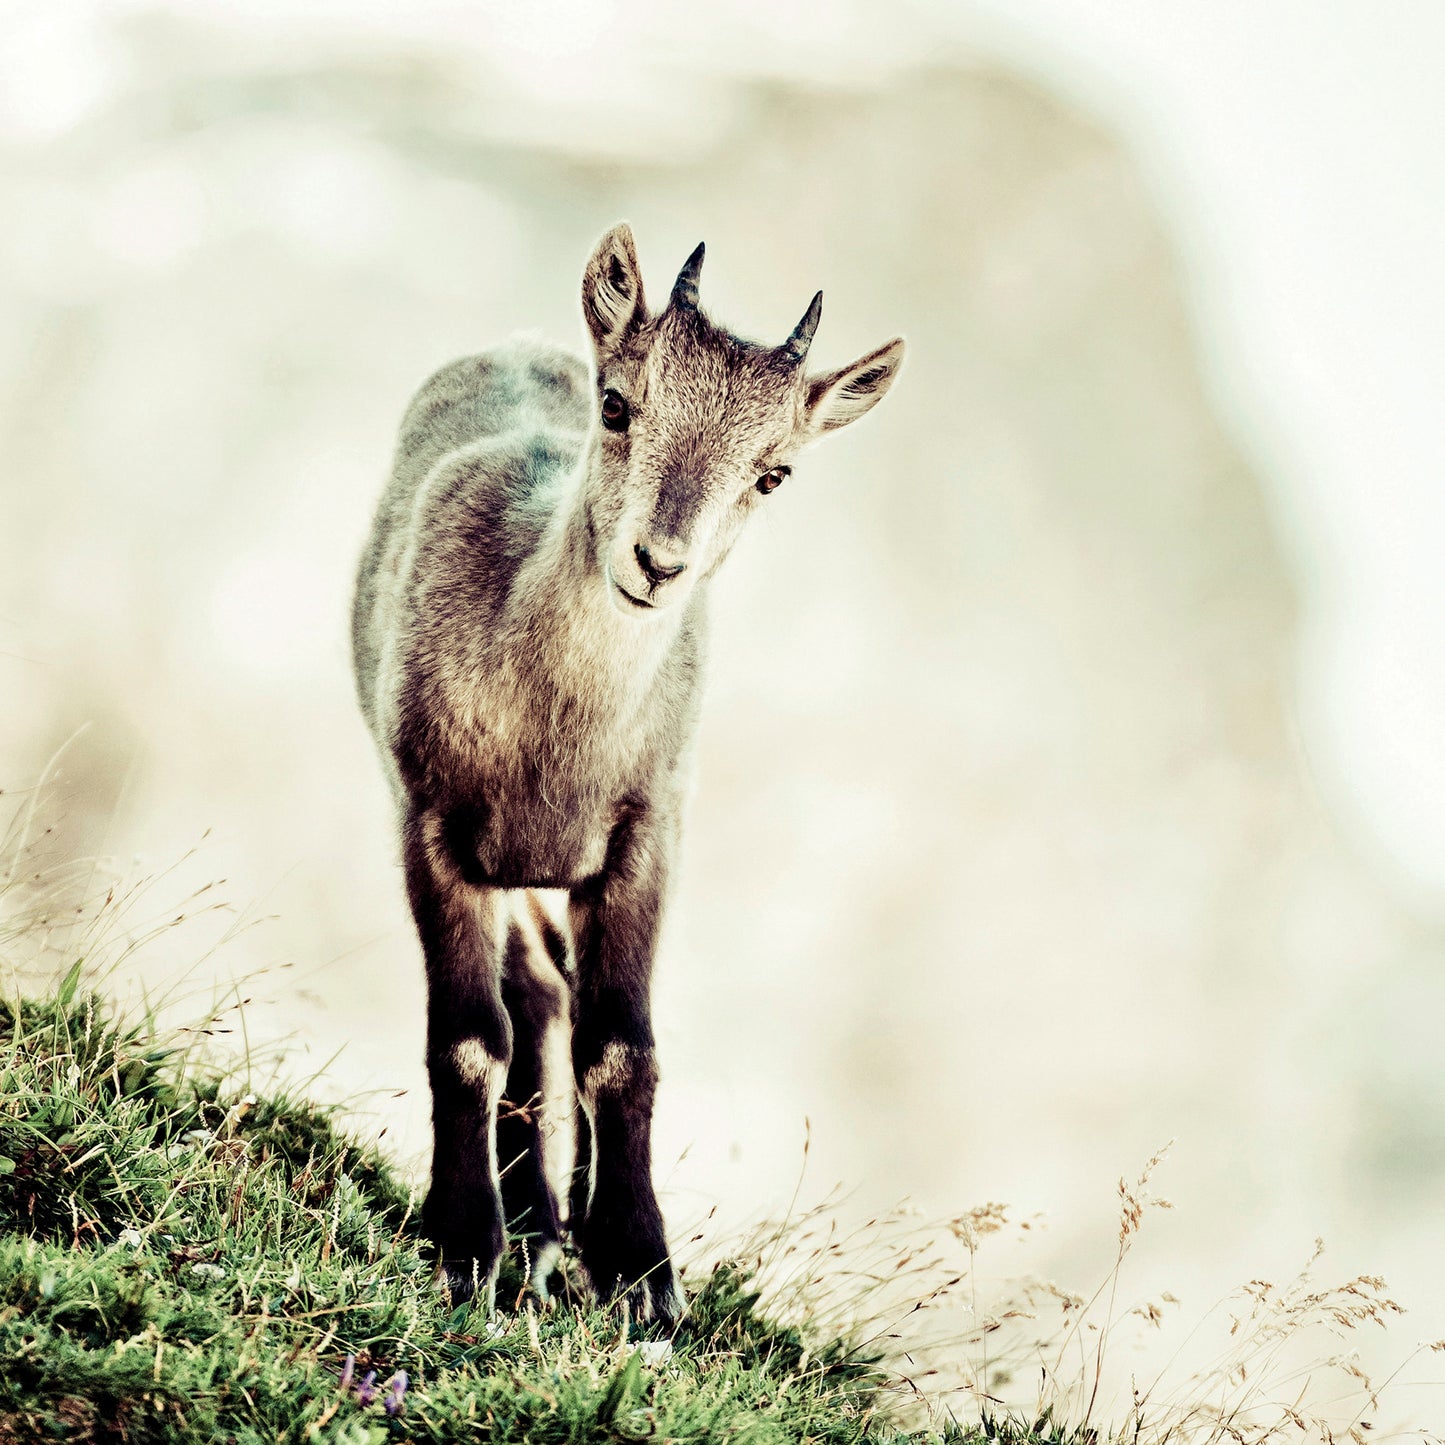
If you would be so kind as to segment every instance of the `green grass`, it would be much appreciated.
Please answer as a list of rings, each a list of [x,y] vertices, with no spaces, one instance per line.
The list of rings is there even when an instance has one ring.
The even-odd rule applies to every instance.
[[[330,1442],[335,1445],[429,1442],[727,1441],[737,1445],[1095,1445],[1112,1430],[1135,1445],[1256,1445],[1308,1437],[1366,1443],[1381,1395],[1357,1364],[1352,1335],[1401,1313],[1373,1275],[1322,1288],[1307,1267],[1280,1285],[1251,1280],[1192,1327],[1219,1326],[1218,1358],[1181,1376],[1136,1381],[1126,1409],[1095,1412],[1109,1336],[1135,1315],[1160,1326],[1160,1310],[1115,1302],[1121,1274],[1146,1210],[1162,1204],[1148,1190],[1157,1155],[1133,1184],[1120,1180],[1120,1224],[1115,1264],[1091,1300],[1039,1281],[969,1312],[967,1331],[927,1346],[915,1330],[905,1357],[898,1325],[974,1280],[979,1241],[1003,1228],[1007,1211],[989,1204],[947,1223],[946,1232],[968,1255],[961,1275],[905,1234],[896,1248],[876,1221],[841,1237],[824,1214],[795,1218],[743,1255],[689,1280],[689,1314],[671,1336],[636,1327],[578,1294],[546,1310],[528,1301],[522,1257],[504,1265],[495,1319],[473,1306],[449,1307],[424,1256],[411,1191],[377,1149],[347,1135],[333,1112],[280,1085],[256,1098],[199,1050],[205,1029],[160,1035],[149,1022],[123,1022],[78,987],[79,967],[46,997],[0,999],[0,1445],[22,1442]],[[1040,1379],[1038,1404],[1011,1415],[991,1393],[1009,1374]],[[1383,1383],[1389,1387],[1412,1362],[1445,1353],[1445,1340],[1421,1342]],[[974,1424],[921,1431],[916,1421],[949,1419],[950,1401]],[[830,1269],[860,1287],[812,1290]],[[926,1403],[909,1381],[927,1381]]]
[[[820,1339],[766,1318],[744,1268],[724,1264],[693,1285],[688,1318],[666,1343],[581,1299],[542,1311],[523,1299],[517,1260],[503,1274],[499,1317],[446,1305],[420,1249],[411,1194],[376,1150],[346,1137],[330,1112],[284,1092],[242,1099],[183,1040],[111,1018],[99,1000],[77,992],[78,969],[49,998],[0,1002],[0,1441],[219,1442],[567,1442],[621,1440],[767,1442],[898,1442],[925,1438],[902,1432],[888,1408],[898,1381],[843,1339]],[[384,1387],[403,1370],[409,1379],[400,1411],[388,1414]],[[375,1399],[358,1387],[374,1371]]]

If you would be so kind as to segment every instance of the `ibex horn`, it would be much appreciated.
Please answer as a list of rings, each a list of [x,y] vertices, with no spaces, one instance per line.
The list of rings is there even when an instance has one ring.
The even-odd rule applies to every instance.
[[[698,282],[705,251],[704,243],[699,243],[682,267],[675,282],[671,297],[672,304],[676,307],[696,310],[699,304]]]
[[[818,291],[803,317],[782,347],[787,356],[796,363],[801,363],[806,357],[821,316],[822,292]]]

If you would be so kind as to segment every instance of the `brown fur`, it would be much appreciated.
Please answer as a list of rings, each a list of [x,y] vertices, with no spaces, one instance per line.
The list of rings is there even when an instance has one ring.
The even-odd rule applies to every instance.
[[[397,797],[409,894],[427,965],[435,1157],[423,1221],[455,1295],[491,1286],[503,1241],[502,1208],[537,1240],[532,1257],[553,1260],[561,1230],[543,1162],[544,1039],[570,996],[558,967],[566,942],[523,889],[562,888],[570,894],[572,1053],[590,1158],[570,1222],[597,1290],[627,1295],[636,1317],[674,1318],[681,1306],[651,1179],[650,1124],[657,1074],[649,1007],[650,976],[700,697],[707,583],[764,497],[756,483],[812,439],[866,412],[892,384],[904,350],[898,339],[833,374],[808,377],[804,364],[820,301],[780,348],[745,341],[711,323],[696,306],[700,246],[659,314],[647,310],[631,232],[621,225],[604,236],[584,269],[582,296],[596,367],[544,344],[517,340],[438,371],[410,404],[356,589],[353,634],[359,700]],[[598,400],[610,391],[626,400],[626,429],[602,426]],[[504,1101],[491,1081],[508,1069]]]

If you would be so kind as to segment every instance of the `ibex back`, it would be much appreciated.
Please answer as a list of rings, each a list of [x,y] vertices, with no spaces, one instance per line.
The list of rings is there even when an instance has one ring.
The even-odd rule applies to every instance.
[[[604,236],[583,271],[582,301],[596,366],[554,347],[520,339],[442,369],[423,386],[403,420],[394,469],[360,568],[353,620],[357,692],[397,797],[406,883],[426,962],[434,1159],[422,1220],[454,1298],[493,1289],[507,1218],[530,1237],[533,1286],[544,1296],[561,1250],[559,1207],[548,1181],[541,1122],[546,1034],[571,1008],[571,1055],[580,1107],[570,1223],[592,1285],[605,1299],[625,1295],[635,1318],[675,1319],[682,1307],[651,1178],[650,1126],[658,1075],[650,1015],[650,978],[699,704],[707,582],[803,444],[866,413],[889,388],[903,357],[899,339],[834,372],[808,376],[805,363],[822,295],[781,347],[748,342],[711,323],[698,307],[699,245],[659,314],[648,311],[630,229],[620,224]],[[572,946],[558,929],[529,889],[566,890]]]

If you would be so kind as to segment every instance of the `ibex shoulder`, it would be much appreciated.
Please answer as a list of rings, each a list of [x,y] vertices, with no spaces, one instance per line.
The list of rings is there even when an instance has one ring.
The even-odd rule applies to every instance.
[[[398,452],[403,461],[421,453],[442,454],[470,442],[529,426],[581,432],[588,426],[590,381],[583,361],[561,348],[530,338],[516,338],[485,352],[453,361],[430,376],[413,398],[402,421]]]

